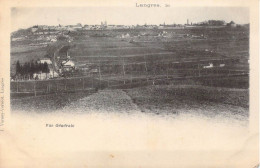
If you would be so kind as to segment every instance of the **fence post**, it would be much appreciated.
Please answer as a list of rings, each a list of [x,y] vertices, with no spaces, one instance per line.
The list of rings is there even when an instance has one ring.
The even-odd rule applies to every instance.
[[[36,98],[36,82],[34,82],[34,95]]]
[[[145,55],[144,54],[145,66],[146,73],[147,83],[148,81],[148,75],[147,64]]]
[[[17,80],[17,92],[19,92],[19,82]]]
[[[101,88],[101,70],[99,65],[99,88]]]
[[[200,68],[198,63],[199,76],[200,78]]]
[[[76,92],[76,80],[72,80],[74,81],[74,92]]]
[[[153,71],[153,86],[155,83],[155,68]]]
[[[58,84],[56,80],[56,95],[58,91]]]
[[[65,92],[67,92],[67,79],[65,77]]]
[[[91,73],[92,77],[92,88],[94,88],[94,78],[93,73]]]
[[[132,81],[133,69],[133,65],[131,65],[131,87],[132,85]]]
[[[51,86],[52,85],[48,84],[49,88],[49,94],[51,91]]]
[[[169,78],[169,71],[168,73],[169,69],[169,65],[170,64],[166,63],[167,64],[166,69],[167,77],[167,81]]]
[[[125,85],[125,71],[124,58],[123,60],[123,71],[124,83]]]
[[[84,77],[82,78],[83,82],[83,89],[84,91],[85,87],[84,85],[85,85],[84,81]]]

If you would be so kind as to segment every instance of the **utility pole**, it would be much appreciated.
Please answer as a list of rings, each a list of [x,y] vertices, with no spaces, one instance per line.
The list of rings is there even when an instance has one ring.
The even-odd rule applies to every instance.
[[[19,92],[19,82],[17,81],[16,80],[17,84],[17,92]]]
[[[167,77],[167,81],[169,78],[169,71],[168,73],[169,69],[168,71],[169,67],[169,64],[167,63],[166,69],[167,67],[166,71],[167,75],[166,73]]]
[[[67,92],[67,79],[65,77],[65,92]]]
[[[74,92],[76,92],[76,80],[73,80],[74,82],[73,81],[74,85]]]
[[[166,73],[167,81],[169,79],[168,74],[168,70],[169,66],[168,61],[167,63],[164,55],[163,57],[163,62],[165,62],[167,66],[166,67]]]
[[[132,85],[132,75],[133,71],[132,73],[133,69],[133,63],[131,66],[131,87]]]
[[[101,66],[100,60],[100,56],[99,58],[99,86],[101,89],[101,71],[100,64]]]
[[[34,82],[34,95],[36,98],[36,82]]]
[[[124,58],[123,61],[123,71],[124,83],[125,85],[125,71],[124,62]]]
[[[145,55],[144,54],[145,66],[146,73],[147,83],[148,81],[148,75],[147,64]]]
[[[54,57],[52,65],[53,69],[53,79],[54,77],[55,64],[55,53],[54,51],[54,56],[52,57]]]
[[[82,78],[83,82],[83,91],[85,88],[84,83],[85,85],[84,81],[84,77]]]
[[[58,91],[58,84],[56,80],[56,95]]]
[[[200,78],[200,67],[198,63],[198,70],[199,74],[198,74]]]
[[[153,67],[153,86],[155,83],[155,67]]]
[[[91,73],[92,77],[92,88],[94,88],[94,79],[93,72]]]
[[[49,88],[49,94],[51,91],[51,86],[52,85],[48,84]]]

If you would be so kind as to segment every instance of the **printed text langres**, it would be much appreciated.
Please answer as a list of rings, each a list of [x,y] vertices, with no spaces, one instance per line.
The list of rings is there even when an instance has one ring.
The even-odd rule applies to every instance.
[[[160,4],[147,4],[143,3],[143,4],[136,3],[136,7],[141,7],[152,8],[161,7]]]

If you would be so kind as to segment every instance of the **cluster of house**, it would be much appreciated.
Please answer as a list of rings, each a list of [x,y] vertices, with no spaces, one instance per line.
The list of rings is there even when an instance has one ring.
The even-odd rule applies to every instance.
[[[231,21],[228,23],[223,20],[209,20],[201,22],[193,23],[191,22],[190,24],[188,19],[187,18],[187,23],[184,25],[187,27],[203,26],[226,26],[231,27],[235,27],[238,25],[233,21]]]
[[[23,35],[19,37],[15,37],[11,36],[11,41],[22,41],[26,39],[27,38],[29,38],[25,35]]]
[[[58,34],[52,34],[44,33],[40,31],[38,32],[39,33],[35,32],[34,35],[37,35],[35,34],[40,35],[33,39],[34,41],[34,42],[28,45],[33,46],[40,46],[45,45],[45,46],[49,44],[50,43],[52,43],[58,41],[59,38],[62,38],[69,42],[72,42],[73,40],[73,38],[68,35],[64,34],[61,32],[55,32]],[[41,35],[38,34],[40,33]]]
[[[40,64],[40,63],[42,64],[47,63],[49,70],[49,72],[47,73],[40,72],[42,71],[33,74],[33,78],[37,80],[42,80],[54,78],[59,76],[59,75],[54,69],[52,65],[52,62],[50,58],[41,58],[43,59],[40,59],[36,62]]]
[[[129,33],[125,33],[127,34],[122,34],[117,37],[124,39],[125,38],[130,38],[131,37]]]
[[[40,72],[36,73],[33,74],[33,78],[39,80],[44,80],[49,79],[56,78],[62,75],[62,73],[67,72],[73,72],[75,69],[75,62],[71,60],[69,56],[68,55],[66,59],[63,59],[59,57],[57,57],[58,60],[54,62],[52,59],[48,58],[43,58],[38,60],[37,62],[42,64],[47,63],[49,70],[49,72],[47,73]]]
[[[213,63],[209,63],[209,64],[202,67],[205,69],[209,69],[210,68],[217,67],[215,64],[215,67]],[[226,65],[222,63],[223,64],[219,64],[219,67],[224,67]]]
[[[67,26],[61,25],[56,26],[38,25],[34,26],[30,28],[32,34],[37,35],[49,35],[49,41],[54,42],[57,40],[55,36],[56,35],[64,35],[64,31],[71,31],[71,32],[79,30],[100,30],[127,29],[168,29],[183,28],[187,27],[187,28],[191,27],[202,26],[222,26],[233,27],[237,27],[237,24],[233,21],[226,23],[225,21],[221,20],[211,20],[195,23],[190,23],[188,19],[186,24],[165,24],[165,23],[157,25],[150,25],[146,24],[142,25],[117,25],[107,24],[107,22],[101,22],[101,24],[90,25],[86,24],[87,25],[81,25],[83,24],[79,23],[75,25],[65,25]],[[11,41],[19,41],[27,37],[15,37],[11,39],[13,40]]]
[[[219,20],[210,20],[202,22],[194,23],[189,23],[188,19],[186,24],[165,24],[165,23],[158,25],[150,25],[146,24],[142,25],[119,25],[107,24],[107,22],[101,22],[101,24],[90,25],[86,24],[87,25],[81,25],[83,24],[79,23],[75,25],[70,25],[62,26],[64,25],[53,26],[41,25],[33,26],[31,29],[32,32],[38,34],[43,34],[47,32],[53,34],[58,33],[56,32],[64,30],[68,31],[87,30],[91,30],[118,29],[167,29],[178,28],[182,27],[182,28],[186,27],[197,26],[225,26],[236,27],[236,26],[235,22],[231,21],[230,23],[226,23],[225,21]],[[43,31],[38,31],[41,30]]]
[[[41,35],[39,36],[34,40],[39,41],[43,41],[56,42],[57,40],[57,35]]]

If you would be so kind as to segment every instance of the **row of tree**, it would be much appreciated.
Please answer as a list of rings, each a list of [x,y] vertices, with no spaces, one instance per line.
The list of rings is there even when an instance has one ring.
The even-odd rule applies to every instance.
[[[24,79],[29,79],[33,78],[33,74],[36,73],[49,73],[50,71],[50,70],[47,63],[46,62],[44,63],[38,63],[36,60],[35,63],[32,59],[32,61],[24,63],[22,66],[18,60],[16,63],[16,76]]]

